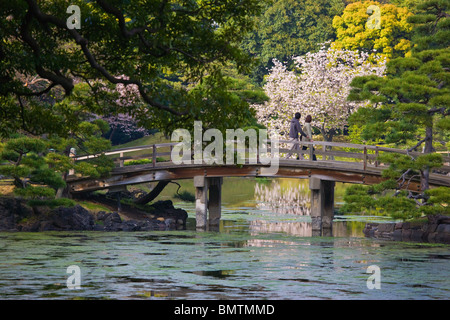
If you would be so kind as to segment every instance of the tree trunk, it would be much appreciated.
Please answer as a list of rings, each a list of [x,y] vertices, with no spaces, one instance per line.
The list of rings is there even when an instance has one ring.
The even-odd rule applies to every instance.
[[[67,185],[64,187],[58,188],[56,192],[55,197],[57,199],[65,197],[67,198],[71,198],[71,195],[69,191],[69,187]],[[70,151],[71,147],[69,146],[67,146],[63,154],[70,157]],[[66,172],[62,173],[62,178],[66,183],[69,172]],[[72,161],[74,164],[74,160],[72,157]],[[70,136],[73,137],[73,135]]]
[[[162,180],[164,181],[159,181],[157,185],[148,193],[134,202],[137,204],[146,204],[151,201],[155,199],[163,190],[170,181],[171,180]]]
[[[18,177],[14,177],[14,181],[13,183],[15,187],[20,188],[26,188],[27,184],[24,178],[24,180],[23,180]]]
[[[433,148],[432,144],[433,140],[433,132],[432,127],[428,127],[426,128],[425,137],[425,147],[423,152],[426,153],[431,153],[433,152]],[[428,189],[429,189],[429,178],[430,170],[429,166],[427,166],[421,172],[421,190],[422,192]]]
[[[111,132],[108,139],[109,140],[112,142],[112,139],[116,131],[117,127],[116,125],[111,131]]]
[[[66,198],[70,198],[71,197],[69,191],[69,187],[66,185],[67,186],[58,188],[55,197],[56,199],[66,197]],[[68,174],[67,172],[66,172],[62,174],[62,177],[65,182],[66,182]]]

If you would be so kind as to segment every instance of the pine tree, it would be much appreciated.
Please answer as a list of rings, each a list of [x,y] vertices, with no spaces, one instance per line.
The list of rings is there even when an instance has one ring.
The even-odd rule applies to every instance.
[[[396,189],[395,197],[380,196],[376,206],[382,207],[389,203],[391,207],[396,204],[398,210],[390,209],[401,213],[406,201],[417,206],[416,215],[423,213],[427,214],[436,212],[432,207],[442,210],[439,206],[431,206],[439,199],[442,192],[448,193],[448,188],[440,188],[430,191],[429,178],[430,172],[435,168],[442,166],[442,157],[434,152],[435,148],[433,144],[436,133],[447,134],[449,129],[450,97],[450,0],[429,0],[417,5],[417,14],[408,19],[414,26],[412,42],[413,47],[411,56],[393,59],[388,63],[387,76],[383,78],[373,76],[356,78],[352,83],[353,89],[348,98],[355,101],[369,99],[375,106],[362,108],[349,119],[350,123],[362,127],[362,137],[368,141],[383,137],[385,142],[407,147],[407,154],[402,156],[383,155],[380,160],[386,163],[390,163],[390,167],[383,174],[390,181],[376,188],[370,188],[369,193],[378,194],[388,189]],[[412,179],[420,175],[421,185],[421,192],[417,194],[401,191]],[[413,156],[412,151],[422,151],[422,154]],[[412,215],[410,211],[403,216]]]
[[[114,166],[113,160],[107,157],[102,153],[112,147],[110,141],[101,136],[110,129],[108,125],[104,120],[94,118],[84,103],[89,101],[81,83],[74,88],[74,94],[52,105],[45,105],[38,101],[33,101],[51,112],[48,118],[34,119],[28,123],[33,126],[28,127],[42,134],[36,135],[15,133],[7,137],[0,151],[0,174],[13,179],[15,188],[14,193],[19,196],[33,199],[58,197],[64,194],[63,191],[66,186],[66,180],[69,169],[74,169],[76,174],[97,178],[109,175],[110,171]],[[89,160],[75,163],[70,154],[73,147],[77,154],[94,154],[99,155]],[[39,123],[43,124],[54,122],[56,123],[50,127],[44,124],[42,128],[38,128]],[[24,107],[31,107],[27,103]],[[38,131],[45,129],[44,133]]]

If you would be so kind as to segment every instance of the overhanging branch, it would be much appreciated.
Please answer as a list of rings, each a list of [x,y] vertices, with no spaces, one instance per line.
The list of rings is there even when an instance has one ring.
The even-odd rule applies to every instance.
[[[109,73],[107,69],[98,63],[96,59],[88,47],[88,40],[82,36],[76,29],[68,29],[66,25],[65,21],[61,20],[54,16],[46,14],[41,12],[35,0],[26,0],[29,7],[27,14],[28,20],[33,16],[40,23],[44,25],[50,23],[68,32],[80,47],[90,66],[96,70],[111,83],[128,85],[132,84],[138,87],[140,95],[146,103],[158,109],[163,110],[178,116],[188,115],[187,105],[184,111],[179,111],[153,100],[146,92],[143,84],[139,81],[135,79],[126,79],[118,78]],[[37,66],[37,72],[42,77],[50,80],[56,84],[62,85],[68,94],[73,88],[73,84],[71,80],[48,72]],[[32,48],[36,55],[39,51],[39,47],[35,41],[28,32],[24,32],[25,40]],[[25,24],[25,31],[28,28],[28,24]],[[133,33],[137,33],[139,31],[133,31]]]
[[[412,147],[407,149],[407,152],[409,156],[409,152],[411,152],[422,144],[428,139],[426,138],[423,139],[418,142],[417,143],[416,145]]]

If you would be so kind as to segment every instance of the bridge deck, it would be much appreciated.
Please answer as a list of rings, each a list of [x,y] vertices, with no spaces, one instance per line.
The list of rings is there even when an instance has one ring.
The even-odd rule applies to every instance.
[[[383,153],[394,153],[416,157],[422,153],[376,146],[315,141],[305,143],[299,142],[299,150],[294,150],[282,148],[275,154],[291,152],[295,154],[306,156],[309,160],[286,160],[282,158],[278,159],[278,171],[273,175],[273,170],[269,170],[270,165],[246,159],[247,163],[242,165],[229,165],[187,164],[177,165],[170,160],[171,150],[177,143],[165,143],[146,146],[125,148],[106,152],[106,156],[115,156],[118,161],[118,167],[114,168],[110,177],[102,179],[91,179],[78,176],[69,176],[67,181],[71,188],[72,192],[83,192],[142,183],[165,180],[191,179],[196,176],[219,177],[251,177],[264,176],[298,178],[308,178],[316,176],[323,180],[353,183],[374,184],[382,181],[382,170],[387,167],[378,162],[378,156]],[[438,172],[430,175],[430,187],[441,186],[450,186],[450,165],[450,157],[443,157],[445,164]],[[415,177],[404,187],[413,191],[420,191],[419,178]],[[146,159],[152,163],[146,164],[125,166],[126,160]],[[76,161],[87,160],[97,155],[88,155],[75,158]],[[280,140],[280,144],[290,147],[292,142]],[[317,155],[318,161],[312,161],[313,155]],[[306,150],[300,149],[302,145],[308,146]],[[270,155],[270,147],[267,148]],[[160,158],[165,161],[159,162]]]
[[[255,164],[246,164],[241,166],[233,165],[208,165],[204,164],[178,165],[168,162],[159,163],[157,167],[150,164],[114,168],[110,177],[103,179],[88,179],[72,176],[68,178],[68,182],[73,192],[81,192],[92,191],[114,187],[130,185],[165,180],[191,179],[196,176],[219,177],[270,177],[303,178],[318,177],[323,180],[330,180],[340,182],[367,184],[379,183],[383,180],[381,173],[385,166],[366,165],[364,169],[363,163],[352,163],[341,161],[334,161],[280,160],[277,174],[267,174],[269,165]],[[450,186],[450,176],[438,174],[430,174],[430,186]],[[408,189],[414,191],[419,191],[421,187],[417,178],[409,184]]]

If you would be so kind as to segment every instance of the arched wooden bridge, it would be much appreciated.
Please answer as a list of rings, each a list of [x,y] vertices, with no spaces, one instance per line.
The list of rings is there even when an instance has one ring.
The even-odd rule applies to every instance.
[[[196,189],[197,227],[201,228],[220,223],[221,191],[222,177],[272,177],[305,178],[309,179],[312,197],[312,211],[313,229],[330,227],[333,216],[334,190],[334,182],[339,182],[363,184],[374,184],[382,181],[382,170],[387,167],[377,161],[378,154],[388,153],[408,154],[405,150],[365,145],[316,141],[305,143],[308,149],[293,152],[303,155],[308,160],[295,160],[295,153],[293,160],[278,158],[278,171],[269,170],[270,164],[264,164],[260,161],[259,153],[254,161],[247,159],[245,164],[238,165],[196,164],[175,164],[170,160],[171,150],[178,143],[166,143],[120,149],[104,153],[115,158],[117,165],[112,171],[110,177],[101,179],[91,179],[73,175],[69,175],[67,182],[72,193],[86,192],[104,189],[117,190],[129,185],[161,181],[185,179],[193,179]],[[444,157],[444,165],[439,171],[430,174],[430,187],[450,186],[450,157]],[[420,180],[416,177],[407,182],[404,187],[415,192],[420,191]],[[147,163],[134,165],[129,161],[147,159]],[[95,156],[76,157],[76,161],[82,161]],[[279,153],[287,153],[288,149],[280,148]],[[410,152],[409,156],[417,156],[422,153]],[[317,156],[317,161],[312,161],[313,154]],[[280,145],[290,142],[279,140]],[[209,210],[209,222],[206,216]],[[315,219],[319,222],[314,225]]]

